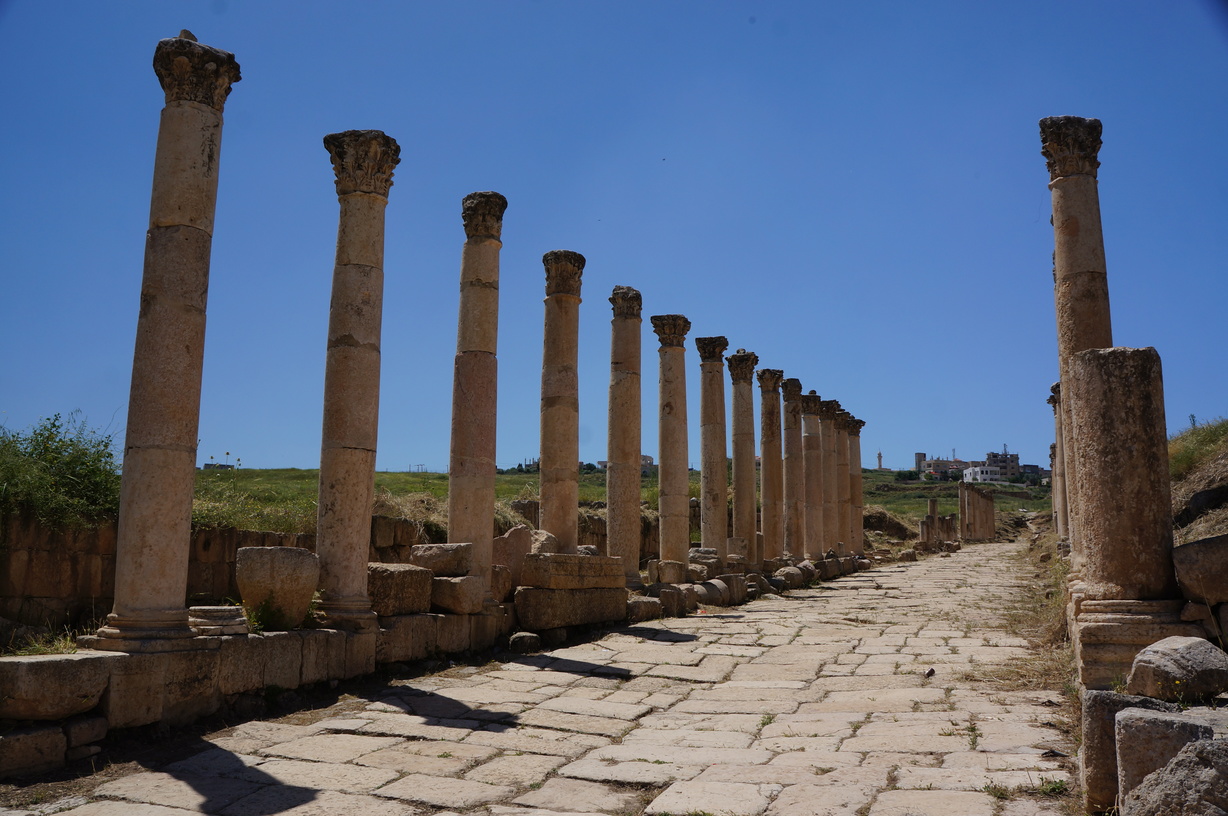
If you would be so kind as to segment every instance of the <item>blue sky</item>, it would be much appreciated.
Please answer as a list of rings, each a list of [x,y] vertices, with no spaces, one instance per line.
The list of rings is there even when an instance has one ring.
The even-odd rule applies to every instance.
[[[611,287],[630,284],[644,293],[644,452],[656,455],[656,342],[647,315],[682,312],[693,322],[691,337],[720,334],[865,419],[865,463],[882,449],[887,467],[910,467],[914,450],[976,459],[1006,443],[1027,462],[1046,464],[1054,425],[1045,399],[1056,372],[1049,192],[1036,121],[1064,113],[1103,120],[1100,187],[1116,344],[1157,347],[1164,361],[1169,430],[1228,413],[1222,321],[1228,298],[1228,12],[1214,2],[547,2],[385,3],[0,0],[0,64],[7,79],[0,139],[0,268],[4,277],[0,309],[0,422],[13,430],[70,410],[123,436],[161,90],[149,64],[157,41],[188,27],[202,42],[235,52],[244,76],[227,102],[209,303],[198,461],[238,457],[249,467],[317,467],[327,315],[338,207],[323,135],[351,128],[382,128],[403,147],[388,206],[379,469],[446,468],[461,243],[460,201],[469,191],[495,189],[508,197],[502,257],[498,461],[504,467],[537,455],[544,251],[570,248],[588,257],[581,311],[581,459],[605,459]],[[688,339],[692,463],[698,464],[698,356]]]

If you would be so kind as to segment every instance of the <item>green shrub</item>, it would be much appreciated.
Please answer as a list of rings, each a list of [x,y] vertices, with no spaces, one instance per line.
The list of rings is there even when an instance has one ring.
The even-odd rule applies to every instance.
[[[21,510],[35,514],[43,522],[55,528],[88,527],[105,518],[113,518],[118,512],[120,488],[119,467],[115,459],[113,435],[91,428],[74,411],[65,419],[58,414],[43,420],[25,432],[16,432],[0,427],[0,512],[9,513]]]

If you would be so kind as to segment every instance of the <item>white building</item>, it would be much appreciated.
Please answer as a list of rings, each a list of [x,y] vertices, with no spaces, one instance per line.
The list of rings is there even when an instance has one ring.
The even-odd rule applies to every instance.
[[[966,468],[963,472],[963,480],[966,482],[997,482],[1003,480],[1002,468],[994,466],[979,466]]]

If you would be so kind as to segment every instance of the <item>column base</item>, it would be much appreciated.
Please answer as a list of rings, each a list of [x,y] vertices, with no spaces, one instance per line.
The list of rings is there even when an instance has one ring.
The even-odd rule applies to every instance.
[[[1199,624],[1180,621],[1180,613],[1185,604],[1183,600],[1145,601],[1137,600],[1097,600],[1085,599],[1080,602],[1072,635],[1080,685],[1087,689],[1108,690],[1125,681],[1131,670],[1134,659],[1143,648],[1170,636],[1205,637],[1205,632]]]
[[[375,612],[371,610],[369,600],[363,605],[352,602],[339,601],[321,603],[319,610],[322,614],[327,627],[343,631],[361,634],[378,632],[378,617]]]
[[[200,644],[193,645],[191,641],[199,636],[189,625],[188,610],[183,608],[157,611],[140,617],[126,616],[112,612],[107,617],[106,623],[92,636],[83,636],[77,640],[83,647],[100,650],[130,652],[155,652],[176,651],[207,647]]]

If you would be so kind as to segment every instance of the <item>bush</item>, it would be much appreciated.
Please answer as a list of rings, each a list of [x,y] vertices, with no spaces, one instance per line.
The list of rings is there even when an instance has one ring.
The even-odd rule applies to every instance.
[[[88,427],[75,411],[64,420],[59,413],[44,420],[23,433],[0,427],[0,511],[7,514],[20,510],[33,513],[42,522],[56,528],[93,526],[102,519],[116,517],[119,505],[120,485],[119,467],[115,459],[113,435]]]

